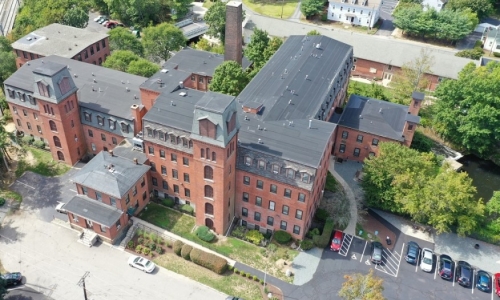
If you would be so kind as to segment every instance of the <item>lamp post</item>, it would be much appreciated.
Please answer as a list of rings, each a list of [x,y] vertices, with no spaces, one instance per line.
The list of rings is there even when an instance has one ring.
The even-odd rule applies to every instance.
[[[282,0],[282,4],[281,17],[280,17],[281,19],[283,15],[284,3],[285,3],[284,0]]]

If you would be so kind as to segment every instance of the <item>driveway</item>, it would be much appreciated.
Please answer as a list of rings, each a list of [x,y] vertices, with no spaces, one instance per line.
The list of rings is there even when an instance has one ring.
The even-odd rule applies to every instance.
[[[396,0],[384,0],[381,5],[380,12],[380,19],[382,20],[382,24],[377,32],[375,33],[376,35],[389,36],[391,35],[395,28],[393,24],[393,18],[392,14],[394,10],[398,3],[398,1]]]

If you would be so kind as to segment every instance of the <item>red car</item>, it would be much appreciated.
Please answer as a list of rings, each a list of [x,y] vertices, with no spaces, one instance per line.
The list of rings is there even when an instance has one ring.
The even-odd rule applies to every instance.
[[[330,248],[333,251],[338,251],[340,250],[343,238],[343,233],[340,231],[335,231],[333,237]]]
[[[105,27],[112,29],[118,26],[120,27],[124,27],[124,25],[123,24],[116,21],[108,21],[110,22],[106,23]]]
[[[494,281],[495,291],[496,295],[500,297],[500,273],[496,273],[495,275],[494,273]]]

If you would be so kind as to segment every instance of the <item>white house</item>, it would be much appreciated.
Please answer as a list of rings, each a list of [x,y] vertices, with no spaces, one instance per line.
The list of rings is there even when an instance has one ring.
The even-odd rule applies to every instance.
[[[443,9],[444,5],[446,4],[448,0],[423,0],[421,3],[423,7],[424,12],[425,11],[429,8],[433,8],[438,12]]]
[[[483,43],[483,48],[486,50],[490,51],[490,53],[495,52],[500,53],[500,26],[496,27],[490,27],[485,29],[487,30],[484,31],[482,39]]]
[[[331,20],[359,26],[372,27],[376,24],[380,16],[380,7],[383,1],[381,0],[329,0],[328,13],[328,19]]]

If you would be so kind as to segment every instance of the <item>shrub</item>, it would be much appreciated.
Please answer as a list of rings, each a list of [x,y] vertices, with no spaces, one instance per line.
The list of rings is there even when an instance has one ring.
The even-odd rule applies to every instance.
[[[251,230],[246,233],[245,238],[249,241],[256,245],[259,245],[264,238],[264,237],[260,231],[256,230]]]
[[[234,270],[234,266],[230,265],[228,265],[228,269],[229,271],[233,271]]]
[[[165,244],[165,240],[162,238],[158,238],[157,242],[159,243],[157,244],[164,245]]]
[[[476,48],[472,49],[468,49],[460,51],[455,54],[455,56],[468,58],[476,60],[479,60],[484,54],[482,48]]]
[[[313,237],[313,236],[321,234],[320,233],[320,232],[318,228],[315,228],[311,230],[306,234],[307,237],[312,239]]]
[[[233,236],[237,238],[242,239],[245,237],[246,229],[246,228],[242,226],[235,227],[231,234]]]
[[[328,218],[325,223],[325,225],[323,229],[323,233],[320,235],[314,236],[313,239],[314,244],[319,248],[323,249],[327,246],[330,240],[330,238],[334,229],[334,222],[332,218]]]
[[[191,261],[197,264],[213,271],[218,274],[223,274],[227,269],[228,265],[226,259],[225,259],[214,254],[205,252],[196,248],[191,251],[190,255]]]
[[[142,253],[145,255],[148,255],[152,252],[151,251],[149,248],[145,247],[142,249]]]
[[[329,216],[328,212],[324,209],[320,208],[318,208],[315,213],[314,218],[318,221],[323,222],[327,221],[326,220]]]
[[[212,242],[215,237],[215,236],[210,230],[207,226],[200,226],[196,231],[196,235],[202,240],[208,242]]]
[[[140,253],[142,252],[143,246],[141,245],[137,245],[135,249],[135,252]]]
[[[265,231],[267,232],[263,234],[263,235],[266,240],[270,240],[272,236],[272,233]]]
[[[326,22],[327,20],[327,13],[321,13],[320,18],[322,22]]]
[[[260,281],[260,285],[261,283],[263,286],[264,282],[261,278],[259,281]]]
[[[145,230],[139,229],[136,231],[136,235],[139,237],[143,237],[145,232],[143,231]]]
[[[301,249],[305,250],[306,251],[311,249],[315,246],[314,245],[313,241],[309,240],[303,240],[300,245]]]
[[[127,244],[127,248],[130,249],[134,249],[135,245],[133,241],[129,241]]]
[[[165,244],[168,248],[172,248],[172,242],[167,240],[166,242],[165,240]]]
[[[283,244],[284,244],[290,241],[291,237],[291,235],[287,232],[280,230],[278,231],[276,231],[274,235],[274,238],[278,243]]]
[[[257,281],[258,279],[259,278],[255,275],[252,277],[254,281]]]
[[[474,43],[474,48],[483,48],[483,44],[481,40],[476,40],[475,45]]]
[[[247,273],[243,272],[240,274],[244,277],[248,276],[247,275]]]
[[[144,244],[144,238],[143,237],[139,237],[137,240],[139,244]]]
[[[38,141],[34,141],[33,144],[36,148],[43,149],[45,148],[45,142],[44,142],[40,140],[36,140]]]
[[[21,142],[25,144],[30,145],[33,143],[34,139],[34,137],[27,135],[23,137],[22,136]]]
[[[155,251],[153,250],[156,249],[156,244],[154,242],[150,242],[148,245],[148,247],[151,251]]]
[[[174,253],[178,255],[179,256],[181,256],[181,250],[184,244],[182,241],[176,240],[178,241],[175,241],[173,245],[173,249]]]
[[[234,268],[234,273],[239,274],[240,272],[241,271],[236,268]]]
[[[194,211],[194,208],[191,206],[187,204],[183,204],[185,205],[182,205],[180,209],[181,211],[186,213],[192,215]]]
[[[193,249],[192,245],[184,244],[181,249],[181,255],[184,259],[189,260],[190,260],[190,254]]]
[[[170,208],[174,207],[175,203],[173,199],[169,198],[165,198],[161,200],[161,203],[165,206]]]
[[[5,198],[0,197],[0,206],[3,206],[5,203],[6,202]]]
[[[163,248],[161,246],[157,246],[156,248],[156,252],[159,254],[163,254],[164,252]]]
[[[157,242],[158,238],[158,236],[156,234],[152,233],[151,232],[150,237],[151,241],[156,242]]]

